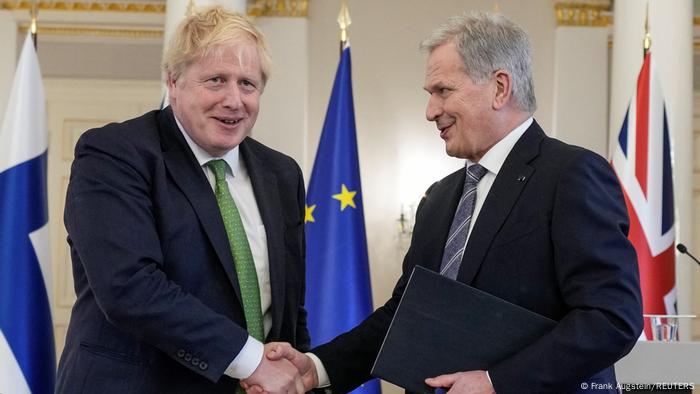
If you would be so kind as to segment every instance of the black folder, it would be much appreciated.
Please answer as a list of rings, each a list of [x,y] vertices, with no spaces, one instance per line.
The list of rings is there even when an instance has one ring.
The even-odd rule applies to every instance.
[[[372,375],[402,387],[413,393],[433,393],[434,389],[424,383],[425,378],[461,371],[486,370],[496,363],[511,356],[547,333],[555,326],[555,321],[470,286],[444,277],[417,265],[413,271],[372,370]]]

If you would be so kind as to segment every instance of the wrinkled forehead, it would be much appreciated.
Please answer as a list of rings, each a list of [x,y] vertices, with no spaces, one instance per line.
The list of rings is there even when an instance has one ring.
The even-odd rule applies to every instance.
[[[454,76],[460,74],[467,74],[461,57],[452,44],[445,44],[435,48],[435,49],[429,53],[426,61],[425,80],[426,84],[431,81],[442,78],[448,75]]]

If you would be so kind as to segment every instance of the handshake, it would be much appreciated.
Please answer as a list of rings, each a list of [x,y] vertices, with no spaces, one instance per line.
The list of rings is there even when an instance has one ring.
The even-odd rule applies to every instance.
[[[301,394],[319,387],[319,378],[315,363],[309,356],[296,350],[289,343],[273,342],[264,345],[264,353],[262,361],[250,377],[241,381],[240,384],[247,394],[275,394],[279,393],[290,394]],[[471,393],[496,394],[487,372],[482,370],[457,372],[424,379],[427,385],[437,389],[441,389],[448,394]]]
[[[240,382],[241,387],[249,394],[263,394],[292,393],[301,394],[316,388],[319,383],[315,364],[310,357],[296,350],[289,343],[273,342],[264,345],[264,352],[263,359],[251,376]]]

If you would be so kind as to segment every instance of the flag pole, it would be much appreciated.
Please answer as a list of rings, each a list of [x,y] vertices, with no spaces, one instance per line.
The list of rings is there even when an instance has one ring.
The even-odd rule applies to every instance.
[[[645,32],[643,43],[643,56],[645,57],[649,50],[651,45],[651,36],[649,32],[649,2],[647,2],[646,7],[646,11],[644,28]]]
[[[30,31],[32,36],[32,40],[34,45],[35,51],[37,47],[37,12],[38,14],[37,0],[33,0],[30,12],[31,18],[30,27]]]
[[[346,0],[342,0],[339,14],[337,20],[340,27],[340,54],[342,57],[342,50],[346,47],[348,39],[347,29],[352,22],[350,16],[349,11]]]

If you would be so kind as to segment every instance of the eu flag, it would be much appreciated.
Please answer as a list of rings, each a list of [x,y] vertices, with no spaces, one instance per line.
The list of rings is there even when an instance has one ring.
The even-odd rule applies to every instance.
[[[322,344],[355,327],[372,312],[372,303],[365,229],[352,92],[350,47],[345,47],[342,52],[314,164],[307,195],[306,218],[307,256],[306,306],[309,313],[308,325],[314,346]],[[353,391],[356,393],[380,393],[379,381],[374,380]]]

